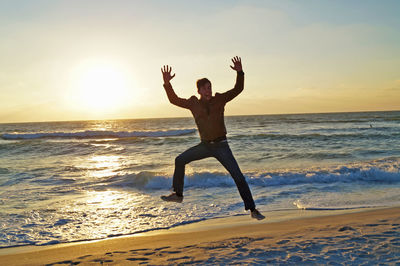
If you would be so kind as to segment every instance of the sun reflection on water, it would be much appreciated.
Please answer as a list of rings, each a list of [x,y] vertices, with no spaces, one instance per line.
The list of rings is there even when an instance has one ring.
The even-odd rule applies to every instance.
[[[117,174],[118,170],[120,169],[122,165],[121,160],[122,160],[121,156],[113,155],[98,155],[90,157],[87,161],[88,171],[87,176],[91,177],[100,178]]]
[[[75,203],[75,207],[79,207],[80,210],[75,210],[74,213],[84,213],[82,228],[86,228],[85,235],[92,239],[101,238],[109,236],[129,233],[133,231],[141,230],[142,226],[148,224],[149,217],[140,217],[147,212],[147,208],[143,206],[143,204],[148,196],[139,193],[113,190],[107,190],[105,191],[86,191],[86,195],[78,202]],[[88,228],[96,228],[96,230],[91,230]],[[151,215],[150,217],[156,217]]]
[[[91,237],[95,238],[100,237],[108,236],[125,231],[124,229],[129,228],[128,219],[125,218],[135,214],[134,209],[135,204],[132,201],[130,193],[119,191],[107,190],[109,191],[87,191],[85,199],[86,203],[83,208],[88,210],[86,218],[88,222],[94,224],[96,227],[96,231],[91,232]]]
[[[87,191],[87,198],[86,203],[89,204],[95,204],[99,205],[103,208],[108,208],[114,206],[115,202],[121,199],[123,199],[123,197],[121,197],[122,192],[112,191]]]

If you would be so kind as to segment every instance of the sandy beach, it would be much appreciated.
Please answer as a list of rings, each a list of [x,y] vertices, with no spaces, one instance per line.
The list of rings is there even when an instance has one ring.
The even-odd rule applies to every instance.
[[[275,264],[295,264],[304,263],[313,264],[344,263],[358,264],[367,263],[371,264],[382,263],[393,265],[400,262],[400,207],[392,208],[344,211],[332,211],[322,212],[298,210],[297,214],[273,212],[267,214],[267,219],[261,222],[252,220],[247,216],[214,219],[198,223],[176,227],[168,230],[162,230],[130,236],[118,237],[104,240],[38,247],[22,247],[2,249],[0,253],[0,265],[40,265],[137,264],[162,265],[175,264],[211,264],[223,265],[229,263],[239,263],[261,265],[266,263]]]

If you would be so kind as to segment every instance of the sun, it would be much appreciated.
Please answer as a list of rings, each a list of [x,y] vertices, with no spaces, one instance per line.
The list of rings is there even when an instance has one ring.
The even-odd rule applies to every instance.
[[[91,61],[82,63],[75,69],[73,76],[72,92],[74,104],[78,105],[79,109],[83,109],[89,112],[100,113],[105,113],[117,110],[126,105],[127,101],[130,97],[130,89],[132,86],[131,81],[129,80],[127,71],[123,67],[111,62],[107,62]]]
[[[109,108],[117,105],[121,103],[127,91],[127,87],[126,83],[125,78],[122,73],[115,69],[110,66],[96,66],[95,68],[89,69],[83,74],[79,85],[81,94],[80,95],[82,100],[88,107],[97,109],[100,108]]]

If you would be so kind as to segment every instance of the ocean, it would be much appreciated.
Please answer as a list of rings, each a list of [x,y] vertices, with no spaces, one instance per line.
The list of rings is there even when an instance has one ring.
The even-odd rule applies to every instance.
[[[0,247],[28,245],[44,245],[104,238],[172,227],[208,219],[238,215],[247,215],[233,180],[224,168],[213,158],[193,162],[186,167],[184,202],[180,204],[164,202],[159,197],[170,193],[175,156],[200,142],[193,118],[165,118],[161,119],[142,119],[0,124]],[[268,212],[299,209],[330,210],[390,206],[400,205],[400,111],[378,112],[237,116],[226,117],[229,144],[250,186],[258,209],[268,216]]]

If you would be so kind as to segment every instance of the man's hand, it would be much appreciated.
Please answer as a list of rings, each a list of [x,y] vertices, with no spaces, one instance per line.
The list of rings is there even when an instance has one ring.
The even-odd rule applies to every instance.
[[[165,84],[169,83],[171,79],[175,77],[175,74],[171,75],[171,72],[172,68],[167,65],[164,65],[162,69],[161,67],[161,71],[163,76],[164,84]]]
[[[230,66],[232,69],[238,72],[243,71],[242,68],[241,58],[237,56],[236,55],[233,59],[232,57],[232,61],[234,65],[235,66]]]

